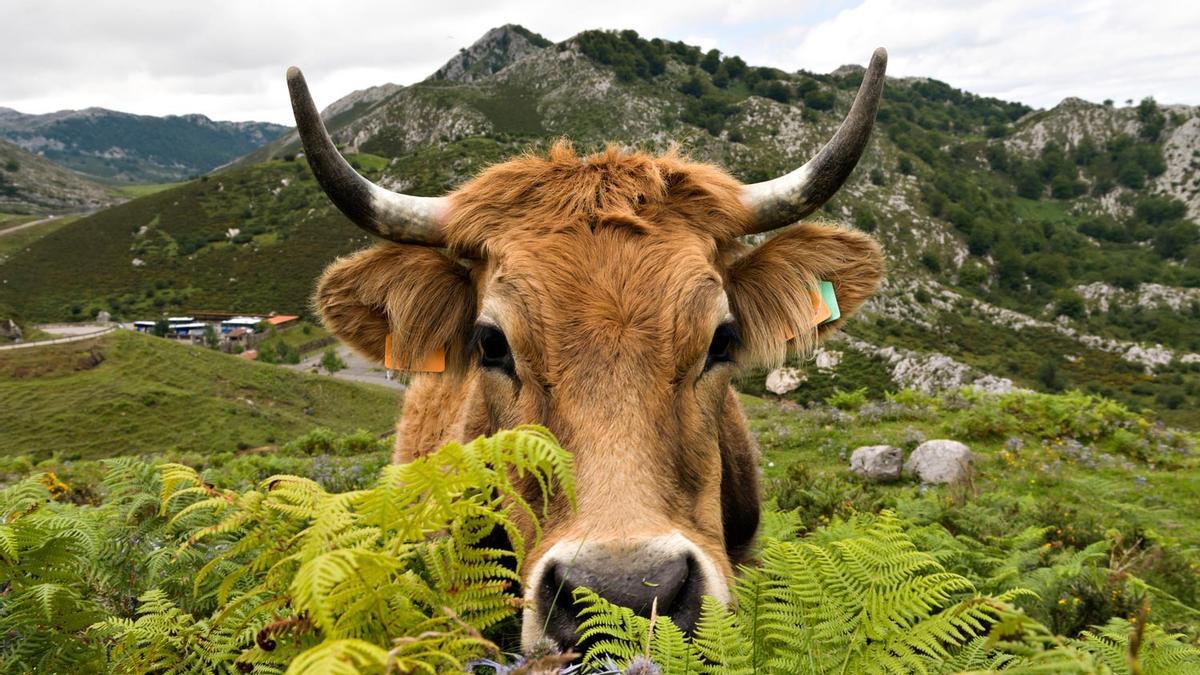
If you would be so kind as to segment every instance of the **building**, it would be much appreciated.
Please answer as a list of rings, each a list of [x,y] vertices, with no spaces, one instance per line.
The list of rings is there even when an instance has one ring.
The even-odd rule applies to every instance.
[[[146,321],[134,321],[133,323],[134,331],[142,333],[152,333],[157,323],[156,321]]]
[[[285,330],[297,324],[299,320],[299,316],[289,315],[276,315],[268,318],[267,320],[270,325],[281,331]]]
[[[220,328],[222,335],[226,335],[235,329],[242,328],[252,333],[256,331],[256,327],[263,321],[263,317],[241,316],[221,321]]]
[[[203,337],[206,328],[210,325],[203,322],[183,322],[181,323],[174,323],[170,324],[170,331],[174,333],[177,338],[189,338]]]

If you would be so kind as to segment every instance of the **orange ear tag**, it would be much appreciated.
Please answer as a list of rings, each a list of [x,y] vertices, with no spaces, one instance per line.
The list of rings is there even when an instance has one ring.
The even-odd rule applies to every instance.
[[[806,329],[819,325],[832,317],[832,310],[825,302],[819,289],[809,289],[810,302],[814,310],[814,314],[810,316],[808,325]],[[793,340],[796,336],[795,330],[789,327],[785,340]]]
[[[385,340],[385,353],[384,366],[390,370],[403,370],[411,372],[439,373],[445,371],[445,364],[446,354],[444,349],[434,350],[425,354],[417,363],[413,364],[398,365],[393,357],[392,344],[392,335],[388,334]]]

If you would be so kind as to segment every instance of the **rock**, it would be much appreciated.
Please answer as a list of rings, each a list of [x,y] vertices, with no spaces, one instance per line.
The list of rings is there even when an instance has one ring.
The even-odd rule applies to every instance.
[[[4,319],[0,321],[0,336],[15,341],[20,341],[23,336],[20,326],[12,319]]]
[[[97,313],[96,322],[102,324],[107,324],[111,322],[111,317],[110,313],[104,310],[102,310]]]
[[[876,482],[894,481],[900,478],[903,459],[903,451],[899,448],[887,445],[878,445],[859,447],[852,452],[850,459],[850,472]]]
[[[782,367],[774,370],[769,373],[765,382],[765,386],[767,390],[778,395],[784,395],[798,388],[808,377],[799,369],[788,367]]]
[[[951,440],[931,440],[923,443],[914,450],[904,465],[905,474],[914,475],[920,479],[923,484],[943,484],[956,482],[964,478],[971,469],[973,462],[973,455],[967,446],[959,442]]]
[[[843,352],[819,348],[815,355],[815,364],[818,369],[822,371],[831,371],[836,369],[841,362],[843,357]]]

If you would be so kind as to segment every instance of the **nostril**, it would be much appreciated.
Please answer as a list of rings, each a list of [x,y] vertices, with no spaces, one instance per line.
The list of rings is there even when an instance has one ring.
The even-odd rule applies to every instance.
[[[538,586],[538,606],[542,609],[539,630],[565,647],[576,645],[579,607],[575,601],[575,591],[580,588],[588,588],[610,603],[630,609],[647,618],[656,604],[658,615],[669,616],[678,627],[687,633],[691,632],[699,618],[701,600],[705,590],[704,575],[696,558],[686,551],[674,555],[614,557],[595,555],[583,559],[553,562],[545,568]]]

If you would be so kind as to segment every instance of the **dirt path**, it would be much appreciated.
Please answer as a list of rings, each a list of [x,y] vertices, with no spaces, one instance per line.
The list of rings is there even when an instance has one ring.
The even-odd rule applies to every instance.
[[[22,224],[6,229],[0,230],[0,237],[6,236],[15,232],[56,220],[66,216],[60,216],[56,215]]]
[[[0,351],[29,348],[73,342],[89,339],[107,334],[115,330],[116,326],[80,325],[68,325],[60,325],[38,326],[39,329],[51,334],[64,336],[55,339],[24,342],[10,345],[0,346]]]

